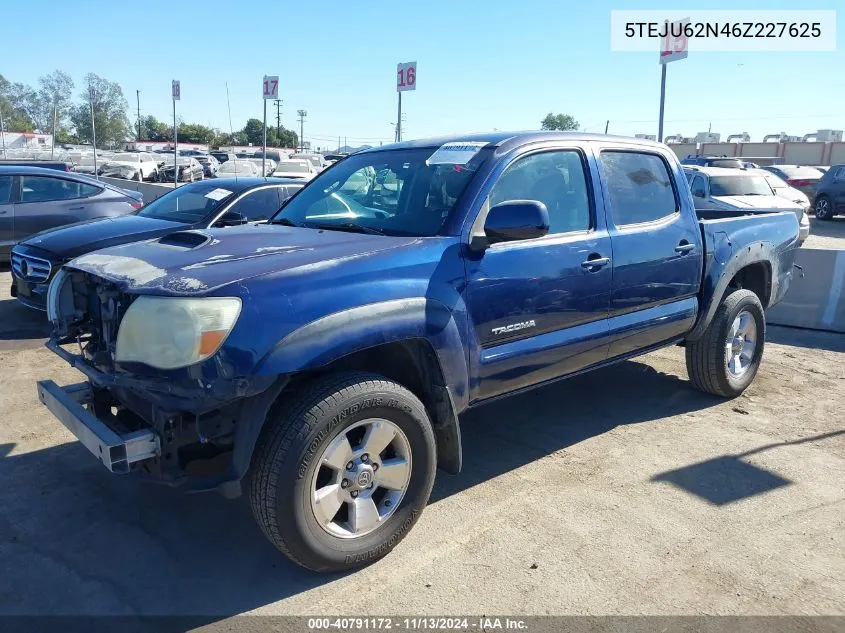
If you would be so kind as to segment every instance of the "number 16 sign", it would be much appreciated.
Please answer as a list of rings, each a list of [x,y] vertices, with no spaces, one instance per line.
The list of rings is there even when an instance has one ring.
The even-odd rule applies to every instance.
[[[416,79],[417,61],[406,63],[399,63],[397,67],[397,92],[412,90],[416,90]]]

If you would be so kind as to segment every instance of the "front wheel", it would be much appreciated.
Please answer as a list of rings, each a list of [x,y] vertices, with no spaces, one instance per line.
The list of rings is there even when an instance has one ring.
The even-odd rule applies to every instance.
[[[757,295],[750,291],[741,289],[733,292],[724,299],[702,337],[686,344],[686,363],[689,376],[695,387],[704,392],[724,397],[736,397],[748,387],[757,373],[763,354],[766,324],[763,307]]]
[[[834,216],[832,201],[826,196],[819,196],[815,202],[814,209],[816,218],[820,220],[831,220]]]
[[[295,562],[314,571],[344,571],[372,562],[388,554],[411,529],[427,503],[435,479],[436,449],[432,427],[423,404],[406,388],[381,376],[353,372],[328,375],[318,379],[289,399],[283,399],[270,411],[252,461],[249,486],[252,509],[260,528],[274,545]]]

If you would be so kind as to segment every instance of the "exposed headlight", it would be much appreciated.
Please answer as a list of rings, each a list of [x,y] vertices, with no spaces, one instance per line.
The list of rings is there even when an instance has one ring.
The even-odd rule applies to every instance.
[[[140,362],[161,369],[172,369],[192,365],[213,355],[222,345],[237,321],[241,308],[241,300],[237,298],[187,298],[140,296],[130,306],[121,322],[117,339],[115,360],[119,362]]]

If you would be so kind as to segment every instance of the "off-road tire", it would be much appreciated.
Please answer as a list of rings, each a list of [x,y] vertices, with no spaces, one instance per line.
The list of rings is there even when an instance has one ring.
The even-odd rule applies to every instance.
[[[299,565],[314,571],[344,571],[374,562],[391,551],[411,529],[427,504],[434,481],[436,466],[436,446],[432,427],[424,406],[414,394],[399,384],[376,374],[357,372],[344,372],[320,377],[302,386],[302,390],[281,398],[270,410],[253,456],[247,484],[253,513],[264,534],[283,553]],[[311,482],[323,451],[342,429],[369,418],[387,419],[400,428],[408,439],[412,454],[412,469],[407,489],[395,512],[372,532],[353,538],[340,538],[327,533],[317,521],[311,508]]]
[[[731,398],[740,395],[754,379],[761,361],[765,342],[765,317],[763,308],[757,295],[749,290],[741,289],[731,293],[724,298],[703,336],[695,341],[687,341],[685,349],[688,374],[694,386],[701,391],[722,397]],[[754,319],[757,330],[757,343],[751,363],[745,372],[740,377],[732,376],[727,367],[727,354],[726,343],[730,327],[739,313],[744,310],[749,312]]]

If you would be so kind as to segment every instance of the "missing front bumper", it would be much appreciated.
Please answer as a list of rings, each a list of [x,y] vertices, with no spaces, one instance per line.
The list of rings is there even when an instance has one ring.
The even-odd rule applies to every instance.
[[[90,412],[83,405],[93,401],[93,394],[89,383],[81,383],[61,388],[51,380],[44,380],[37,383],[39,399],[56,417],[63,425],[69,429],[90,452],[99,459],[108,470],[114,473],[128,473],[132,464],[161,454],[159,437],[151,430],[140,430],[123,433],[113,429]]]

